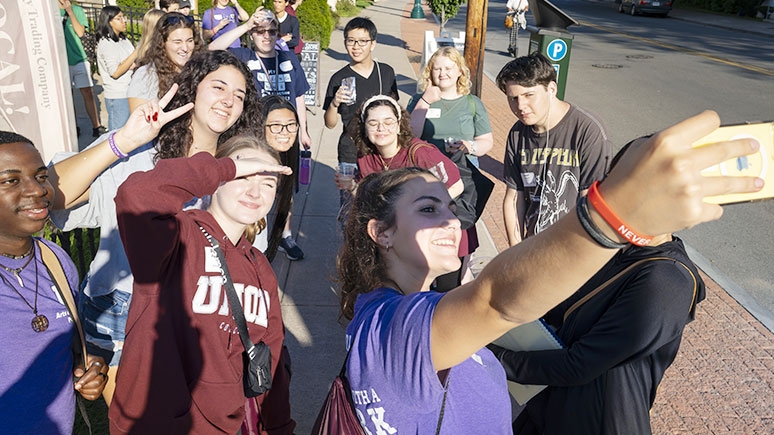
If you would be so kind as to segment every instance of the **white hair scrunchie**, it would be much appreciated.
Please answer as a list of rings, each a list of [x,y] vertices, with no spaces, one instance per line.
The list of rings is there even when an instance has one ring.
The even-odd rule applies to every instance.
[[[363,111],[361,114],[361,121],[365,122],[366,113],[368,106],[372,103],[376,101],[382,100],[387,101],[394,106],[397,114],[397,120],[400,121],[401,119],[401,114],[402,110],[398,103],[394,99],[389,96],[385,95],[377,94],[364,102],[363,106]]]

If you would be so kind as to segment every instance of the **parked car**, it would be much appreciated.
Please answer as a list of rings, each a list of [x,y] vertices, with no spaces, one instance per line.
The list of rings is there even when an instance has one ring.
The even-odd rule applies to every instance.
[[[621,0],[619,7],[619,12],[624,13],[628,12],[633,16],[643,13],[659,15],[665,17],[668,15],[672,8],[673,0]]]

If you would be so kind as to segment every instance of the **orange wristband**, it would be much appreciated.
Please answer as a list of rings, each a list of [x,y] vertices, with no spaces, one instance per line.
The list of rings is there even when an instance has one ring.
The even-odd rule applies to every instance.
[[[639,234],[621,220],[619,216],[613,211],[602,197],[598,189],[599,181],[595,181],[590,187],[588,191],[587,196],[589,202],[605,221],[611,227],[619,234],[625,238],[630,243],[639,246],[646,246],[652,239],[652,237]]]

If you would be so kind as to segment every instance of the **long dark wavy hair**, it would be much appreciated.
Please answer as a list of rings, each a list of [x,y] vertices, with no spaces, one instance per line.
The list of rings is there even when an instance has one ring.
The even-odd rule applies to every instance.
[[[169,89],[173,83],[178,71],[176,65],[166,56],[165,44],[170,34],[176,30],[187,28],[192,30],[194,42],[194,54],[205,50],[205,46],[198,26],[193,19],[177,12],[168,12],[161,17],[157,22],[146,52],[142,59],[138,60],[137,67],[151,64],[155,68],[159,84],[158,97],[161,98]]]
[[[380,99],[372,101],[367,107],[362,107],[357,113],[355,117],[349,124],[349,133],[355,144],[359,157],[377,153],[377,148],[369,141],[365,123],[363,119],[367,117],[368,111],[376,107],[385,106],[389,107],[394,114],[396,119],[400,116],[398,135],[398,145],[402,148],[409,148],[414,137],[410,124],[410,116],[406,110],[401,107],[399,115],[396,111],[396,107],[388,100]],[[362,116],[363,112],[365,112],[366,116]]]
[[[172,110],[195,100],[198,86],[206,76],[224,66],[231,66],[240,71],[244,77],[246,85],[246,92],[242,113],[234,124],[219,136],[218,144],[222,144],[233,136],[240,134],[250,134],[264,140],[263,123],[258,98],[250,72],[242,61],[226,51],[205,51],[196,54],[190,59],[175,80],[179,86],[178,91],[164,110]],[[167,124],[162,128],[158,136],[156,160],[168,158],[186,157],[193,142],[193,135],[191,129],[192,110]]]
[[[344,229],[344,240],[340,248],[337,260],[338,282],[341,288],[340,301],[342,317],[352,320],[354,313],[354,307],[357,296],[372,291],[388,279],[386,275],[386,267],[378,245],[368,234],[368,222],[374,218],[388,228],[395,224],[395,204],[403,193],[403,186],[407,181],[423,175],[432,175],[429,171],[414,166],[370,174],[360,182],[349,212],[349,216]]]
[[[269,234],[267,249],[265,254],[271,262],[276,255],[285,225],[292,208],[294,190],[297,191],[298,185],[299,137],[298,131],[294,142],[289,150],[279,153],[282,164],[289,167],[294,171],[291,177],[283,176],[277,194],[276,217]],[[259,99],[263,120],[262,125],[264,126],[263,133],[266,134],[265,128],[269,113],[276,110],[286,109],[292,112],[297,123],[299,123],[298,115],[295,107],[286,99],[280,96],[270,95]]]
[[[252,135],[235,135],[218,147],[215,157],[220,158],[228,157],[241,150],[246,149],[254,149],[264,151],[274,159],[277,164],[281,162],[279,153],[270,146],[264,139],[258,138]],[[266,220],[265,217],[259,221],[246,227],[244,234],[248,241],[252,244],[257,234],[266,229]],[[279,175],[280,185],[287,184],[287,180],[288,176],[283,175]]]
[[[126,37],[125,33],[116,34],[113,29],[110,23],[122,10],[116,6],[104,6],[101,11],[99,16],[96,30],[97,38],[98,40],[107,39],[117,42],[121,39],[125,39]]]

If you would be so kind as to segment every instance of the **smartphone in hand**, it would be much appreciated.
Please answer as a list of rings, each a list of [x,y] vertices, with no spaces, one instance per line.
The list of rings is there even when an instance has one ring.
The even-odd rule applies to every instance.
[[[713,143],[746,138],[755,138],[760,144],[760,149],[758,153],[728,160],[720,164],[708,168],[701,172],[703,176],[758,176],[766,181],[764,188],[758,192],[750,193],[739,193],[722,195],[706,198],[705,201],[716,204],[727,204],[745,202],[770,198],[774,197],[774,121],[731,125],[722,126],[693,144],[696,147]]]

